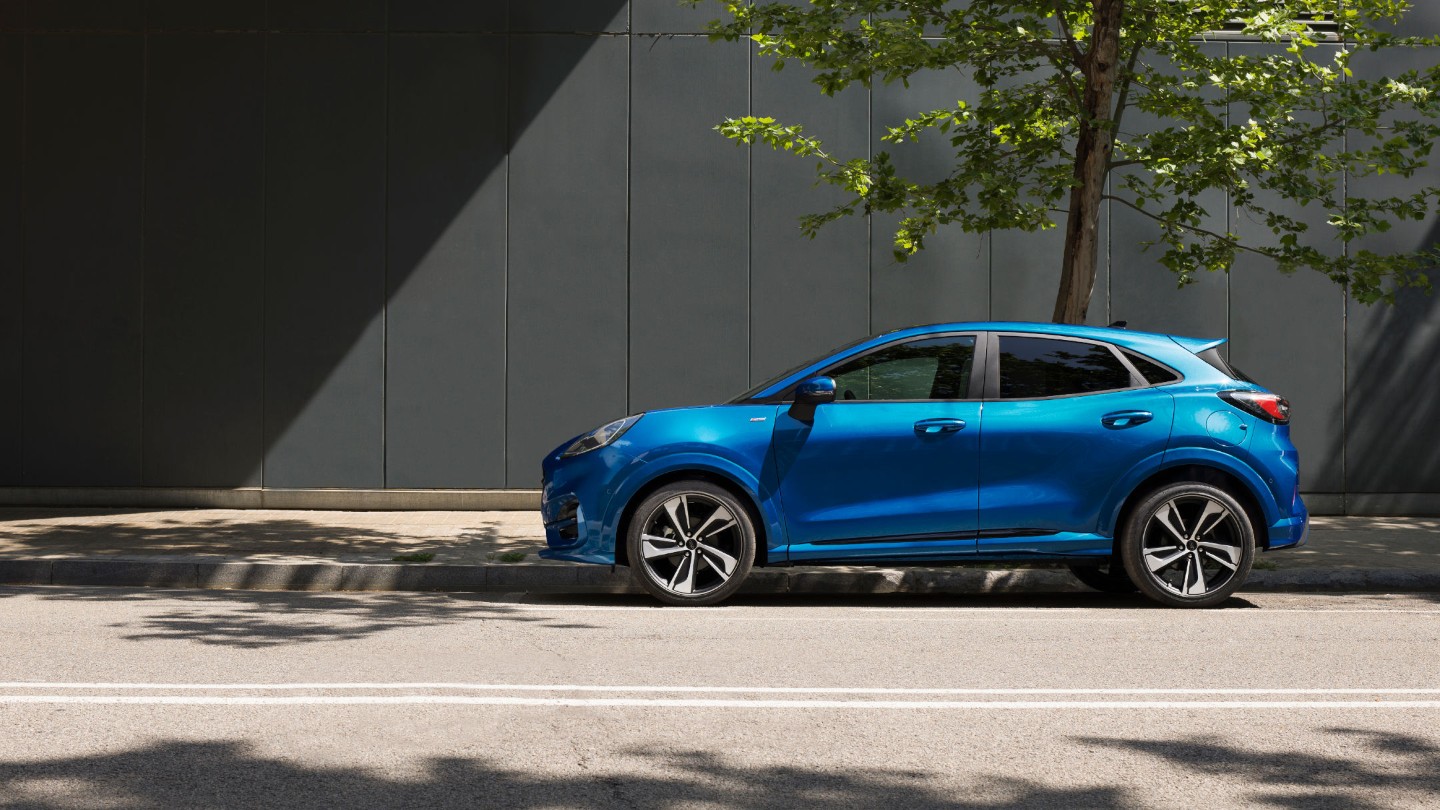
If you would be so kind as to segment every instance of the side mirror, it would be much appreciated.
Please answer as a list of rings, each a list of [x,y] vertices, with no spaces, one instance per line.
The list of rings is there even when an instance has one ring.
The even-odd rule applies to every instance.
[[[789,411],[790,416],[796,420],[809,423],[813,421],[816,406],[834,402],[836,397],[836,384],[834,378],[823,376],[805,379],[795,388],[794,401]]]

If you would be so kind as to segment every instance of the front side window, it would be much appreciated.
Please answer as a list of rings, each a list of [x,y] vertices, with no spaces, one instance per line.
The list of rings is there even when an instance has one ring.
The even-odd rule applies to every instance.
[[[954,335],[906,342],[885,347],[846,362],[825,373],[836,380],[837,400],[945,400],[968,398],[976,341],[975,335]]]
[[[999,339],[999,393],[1001,398],[1035,398],[1082,394],[1132,387],[1130,371],[1109,347],[1101,344],[1029,336],[1001,335]]]

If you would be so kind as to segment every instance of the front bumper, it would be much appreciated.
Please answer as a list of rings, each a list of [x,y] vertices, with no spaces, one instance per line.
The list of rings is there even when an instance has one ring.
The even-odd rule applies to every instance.
[[[541,559],[560,560],[610,565],[615,563],[615,537],[604,525],[615,494],[613,487],[618,478],[617,472],[634,462],[630,457],[612,446],[565,459],[560,456],[568,441],[546,457],[542,466],[543,485],[541,511],[545,529],[547,547],[539,552]]]

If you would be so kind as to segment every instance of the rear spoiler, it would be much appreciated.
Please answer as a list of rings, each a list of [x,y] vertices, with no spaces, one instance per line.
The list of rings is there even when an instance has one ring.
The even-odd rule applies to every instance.
[[[1198,355],[1204,352],[1218,347],[1228,342],[1228,338],[1209,339],[1181,337],[1171,336],[1171,339],[1183,348],[1193,353]]]

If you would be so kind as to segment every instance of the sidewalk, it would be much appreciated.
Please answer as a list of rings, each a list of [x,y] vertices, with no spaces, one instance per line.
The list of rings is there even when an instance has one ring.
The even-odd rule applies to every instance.
[[[626,569],[540,561],[537,554],[545,543],[537,512],[341,512],[337,511],[0,508],[0,584],[117,585],[285,590],[441,590],[578,593],[636,593]],[[1245,590],[1394,591],[1440,591],[1440,518],[1314,517],[1307,547],[1261,555]],[[1087,590],[1061,568],[922,568],[808,567],[757,569],[748,582],[748,591],[778,593],[930,593],[1059,592]],[[394,559],[417,554],[434,556],[426,563]]]

